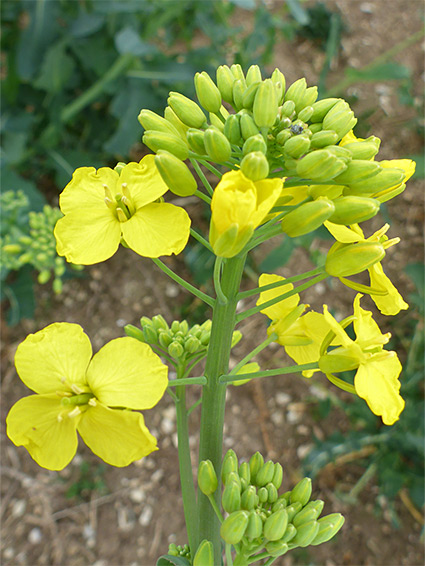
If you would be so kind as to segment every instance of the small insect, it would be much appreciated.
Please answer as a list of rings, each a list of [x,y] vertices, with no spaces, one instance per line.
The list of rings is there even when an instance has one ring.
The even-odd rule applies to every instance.
[[[301,134],[304,130],[302,126],[298,124],[293,124],[290,129],[292,133],[296,135]]]

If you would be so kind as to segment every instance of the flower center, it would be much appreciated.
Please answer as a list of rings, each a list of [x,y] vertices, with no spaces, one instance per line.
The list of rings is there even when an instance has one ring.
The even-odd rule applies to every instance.
[[[133,201],[132,202],[130,191],[126,183],[121,183],[121,192],[117,192],[114,197],[109,187],[105,184],[103,185],[105,192],[105,196],[104,201],[107,207],[111,209],[117,219],[121,222],[126,222],[136,211]]]

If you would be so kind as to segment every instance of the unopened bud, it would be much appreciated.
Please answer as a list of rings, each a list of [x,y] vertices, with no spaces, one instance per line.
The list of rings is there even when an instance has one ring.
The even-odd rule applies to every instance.
[[[335,208],[333,202],[325,197],[324,197],[312,202],[305,203],[288,213],[283,219],[281,223],[282,230],[291,237],[297,237],[312,232],[320,226],[334,213]]]
[[[298,119],[304,122],[307,122],[310,118],[312,116],[313,112],[314,111],[312,106],[305,106],[298,114]]]
[[[277,97],[278,105],[281,105],[284,99],[286,86],[286,82],[285,77],[280,70],[276,68],[271,75],[271,79],[275,87]],[[294,107],[295,110],[295,104]]]
[[[359,160],[371,160],[378,152],[379,148],[378,144],[359,141],[360,142],[355,142],[344,144],[344,147],[350,151],[354,159]]]
[[[187,159],[189,154],[187,145],[181,138],[174,134],[159,131],[147,130],[143,136],[143,143],[155,153],[159,150],[165,150],[172,154],[181,160]]]
[[[241,479],[245,479],[249,484],[251,478],[250,477],[250,472],[249,463],[247,462],[242,462],[239,467],[239,468],[238,472]]]
[[[248,70],[246,74],[246,84],[248,87],[255,83],[258,83],[262,81],[261,71],[259,66],[257,65],[251,65]]]
[[[202,130],[191,128],[189,128],[186,135],[189,146],[191,150],[200,155],[206,155],[206,150],[204,142],[204,133]]]
[[[215,162],[220,163],[224,162],[230,159],[231,153],[231,147],[229,141],[223,133],[217,129],[210,126],[205,132],[204,137],[204,142],[207,153],[211,159]]]
[[[151,325],[146,325],[144,326],[143,327],[143,332],[145,339],[146,342],[150,344],[156,344],[158,339],[158,334],[155,328]]]
[[[185,339],[185,343],[184,345],[185,349],[189,354],[193,354],[199,350],[201,346],[199,339],[193,336],[189,336],[189,337]]]
[[[309,522],[301,524],[297,529],[297,533],[292,539],[290,548],[295,548],[296,546],[303,547],[307,547],[314,539],[318,533],[319,529],[319,523],[314,520]]]
[[[236,79],[231,71],[228,66],[224,65],[218,67],[216,73],[216,77],[217,85],[223,99],[227,102],[231,104],[233,103],[233,84]]]
[[[274,484],[272,483],[268,483],[266,487],[268,493],[268,497],[267,501],[271,504],[272,504],[276,502],[278,498],[278,492]]]
[[[309,153],[297,162],[296,168],[298,176],[304,179],[310,179],[318,181],[326,181],[332,179],[345,170],[347,166],[343,161],[338,159],[334,154],[326,149],[320,149]]]
[[[354,127],[358,120],[354,117],[354,113],[350,108],[347,102],[343,100],[338,101],[326,115],[323,120],[323,129],[328,130],[334,130],[338,135],[340,139],[348,133]]]
[[[230,114],[226,119],[224,126],[224,133],[227,138],[231,144],[238,145],[242,144],[242,136],[240,126],[240,114]]]
[[[236,79],[241,80],[244,82],[245,82],[245,77],[243,71],[243,70],[240,64],[232,64],[230,68],[230,69],[232,73],[235,77]]]
[[[275,486],[278,490],[281,486],[283,478],[283,468],[280,463],[278,463],[278,462],[274,464],[274,471],[273,476],[271,481]]]
[[[251,482],[255,483],[256,477],[258,472],[262,467],[264,463],[264,460],[262,455],[258,452],[256,452],[250,459],[249,463],[251,478]]]
[[[247,155],[249,153],[258,151],[264,154],[268,153],[267,152],[267,145],[261,133],[256,135],[249,138],[244,142],[242,150],[243,150],[243,155]]]
[[[378,162],[363,160],[354,160],[347,164],[347,169],[343,172],[335,178],[335,182],[347,185],[353,183],[362,183],[366,180],[378,174],[382,169]]]
[[[241,508],[248,510],[252,510],[258,504],[259,498],[257,495],[255,486],[249,485],[243,492],[241,496]]]
[[[240,110],[244,107],[243,102],[243,100],[244,94],[246,90],[246,86],[245,81],[244,81],[237,79],[233,84],[233,105],[236,110]]]
[[[214,566],[214,552],[213,543],[205,539],[200,543],[200,544],[193,559],[193,566]]]
[[[291,504],[298,502],[303,506],[305,506],[309,500],[312,492],[312,483],[310,478],[306,477],[299,481],[296,485],[291,491],[290,498]]]
[[[253,107],[254,102],[257,90],[260,83],[259,82],[251,84],[243,93],[242,98],[242,107],[246,109],[251,110]]]
[[[186,134],[188,126],[181,121],[175,113],[171,107],[167,106],[164,111],[164,117],[167,121],[171,123],[178,132],[181,138],[184,140],[186,139]]]
[[[226,512],[231,513],[240,509],[241,505],[241,497],[240,486],[235,481],[231,481],[226,483],[226,485],[222,495],[222,507]]]
[[[329,221],[338,224],[349,225],[362,222],[371,218],[379,212],[380,206],[379,201],[371,198],[356,196],[345,196],[335,199],[333,202],[335,209],[334,213],[329,217]]]
[[[285,94],[285,102],[289,100],[293,101],[295,105],[295,110],[298,111],[302,109],[303,99],[307,89],[307,84],[305,78],[300,78],[289,86]]]
[[[151,320],[154,327],[158,330],[160,329],[169,330],[169,327],[165,319],[162,315],[154,315]]]
[[[276,557],[284,555],[289,549],[289,545],[285,543],[280,540],[278,541],[271,541],[266,544],[265,547],[267,551],[272,557]]]
[[[334,107],[336,103],[342,99],[334,98],[326,98],[319,101],[314,102],[312,105],[313,109],[313,113],[310,118],[311,123],[318,123],[322,122],[327,113]]]
[[[347,348],[337,348],[329,353],[320,357],[318,364],[321,371],[326,374],[343,372],[359,368],[359,358]]]
[[[253,115],[255,123],[259,127],[267,127],[269,128],[273,126],[276,120],[278,109],[278,102],[274,85],[271,79],[267,79],[259,85],[256,93],[253,108]]]
[[[292,133],[288,129],[284,129],[278,133],[276,137],[276,141],[279,145],[284,146],[287,141],[292,137]]]
[[[170,95],[167,101],[170,106],[181,121],[189,127],[199,128],[205,124],[206,120],[205,116],[202,110],[195,102],[181,94],[176,92],[170,92]]]
[[[318,532],[313,540],[310,544],[315,546],[323,543],[328,541],[336,535],[343,525],[345,520],[343,516],[339,513],[334,513],[329,515],[325,516],[318,520],[319,528]]]
[[[179,133],[177,129],[167,120],[161,116],[152,111],[147,109],[142,109],[138,116],[138,120],[145,130],[158,131],[171,134],[179,137]]]
[[[124,326],[124,328],[125,334],[130,337],[132,337],[142,342],[145,342],[145,338],[142,330],[131,324],[128,324]]]
[[[287,527],[288,521],[288,517],[286,509],[280,509],[269,516],[265,522],[263,530],[265,538],[271,541],[276,541],[281,539],[285,533]]]
[[[197,182],[186,164],[174,155],[164,150],[159,150],[155,158],[155,164],[162,178],[167,185],[171,192],[179,196],[188,196],[194,194],[197,189]]]
[[[48,282],[51,276],[51,274],[50,270],[42,270],[38,275],[37,279],[39,284],[44,284]]]
[[[220,91],[211,78],[204,70],[202,73],[196,73],[194,80],[195,88],[198,99],[201,105],[209,112],[215,113],[219,112],[221,106],[222,98]]]
[[[240,165],[242,173],[249,179],[253,181],[259,181],[266,178],[269,172],[269,164],[267,159],[265,155],[260,151],[253,151],[253,152],[246,154],[242,160]]]
[[[203,494],[207,496],[212,494],[216,491],[218,486],[218,482],[215,470],[213,465],[210,460],[205,460],[200,462],[198,470],[198,482],[199,488]]]
[[[318,518],[322,510],[323,510],[324,502],[320,500],[315,501],[310,501],[300,512],[296,514],[292,521],[293,525],[297,528],[303,523],[315,520]]]
[[[265,504],[267,502],[268,498],[268,493],[266,488],[265,487],[261,487],[258,491],[258,495],[259,501],[261,504]]]
[[[272,461],[268,461],[259,469],[256,475],[255,480],[255,484],[259,487],[265,486],[266,484],[270,483],[273,477],[274,473],[274,464]]]
[[[262,535],[263,527],[263,522],[259,514],[253,511],[249,515],[248,524],[244,535],[250,539],[254,539],[258,538]]]
[[[317,85],[312,87],[308,87],[305,92],[302,101],[300,105],[296,107],[296,111],[299,112],[303,109],[307,107],[309,107],[313,105],[317,99],[318,95],[318,89]]]
[[[292,157],[296,159],[300,157],[308,151],[310,147],[310,139],[305,135],[295,135],[286,141],[284,145],[284,152]]]
[[[394,168],[388,168],[380,169],[378,166],[377,174],[361,181],[357,180],[343,184],[348,184],[350,192],[354,194],[374,194],[390,188],[395,187],[403,182],[405,175],[404,171],[402,169]],[[368,162],[371,163],[375,163],[379,166],[379,162]]]
[[[226,477],[229,473],[233,472],[237,474],[238,472],[238,461],[236,453],[233,449],[229,449],[226,453],[223,459],[221,471],[221,477],[224,484],[226,481]]]
[[[184,348],[181,343],[176,340],[174,340],[169,344],[168,349],[168,351],[169,355],[175,359],[179,359],[184,353]]]
[[[249,514],[247,511],[240,510],[234,512],[227,517],[223,522],[220,529],[220,534],[224,541],[229,544],[236,544],[240,542],[246,530],[248,524]]]
[[[338,140],[338,135],[335,131],[331,130],[322,130],[313,134],[311,138],[311,146],[315,148],[322,148],[331,145],[335,144]]]
[[[158,341],[160,345],[161,346],[165,349],[167,349],[173,339],[169,332],[164,330],[165,331],[159,331],[158,334]]]
[[[259,134],[259,130],[254,121],[251,115],[246,112],[240,113],[240,127],[242,136],[245,141],[250,137]]]
[[[367,269],[379,261],[381,261],[385,255],[385,249],[381,244],[373,242],[366,241],[350,244],[334,244],[329,251],[326,260],[325,269],[328,274],[337,277],[347,277],[361,272]]]

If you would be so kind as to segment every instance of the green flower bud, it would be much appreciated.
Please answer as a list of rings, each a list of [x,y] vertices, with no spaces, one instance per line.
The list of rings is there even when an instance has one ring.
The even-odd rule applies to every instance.
[[[229,544],[235,544],[239,543],[244,535],[246,529],[248,524],[249,514],[247,511],[240,510],[234,512],[227,517],[223,522],[220,529],[220,534],[224,541]]]
[[[299,107],[296,107],[296,111],[299,112],[303,109],[311,106],[316,102],[318,95],[318,88],[317,86],[313,86],[306,89],[306,90],[301,103]]]
[[[271,541],[277,541],[281,539],[284,535],[288,524],[288,515],[286,509],[281,509],[273,513],[268,517],[264,524],[263,532],[265,538]]]
[[[313,136],[316,132],[317,133],[323,129],[322,127],[322,123],[313,123],[309,125],[309,130],[312,132]]]
[[[222,507],[226,512],[231,513],[240,509],[241,505],[241,497],[240,484],[234,481],[228,481],[223,492],[222,497]]]
[[[230,68],[231,71],[235,78],[244,82],[245,82],[245,77],[243,71],[243,70],[240,64],[232,64]]]
[[[312,483],[310,477],[306,477],[299,481],[296,485],[291,491],[290,500],[291,503],[300,502],[302,506],[305,506],[309,500],[312,492]]]
[[[275,123],[278,111],[278,102],[274,85],[271,79],[267,79],[260,84],[256,93],[253,108],[253,115],[255,123],[259,127],[272,127]]]
[[[353,159],[360,160],[368,160],[372,159],[378,153],[379,149],[379,145],[369,142],[363,141],[365,142],[353,142],[348,144],[344,144],[344,148],[349,150],[351,152]]]
[[[188,196],[194,194],[197,189],[197,182],[186,164],[174,155],[164,150],[159,150],[154,159],[155,160],[155,164],[162,178],[167,185],[171,192],[179,196]]]
[[[301,524],[297,529],[297,533],[292,539],[290,544],[290,548],[301,547],[307,547],[314,539],[318,533],[319,529],[319,523],[314,520],[307,523]]]
[[[153,325],[157,330],[161,329],[165,330],[169,330],[169,327],[166,321],[162,315],[155,315],[151,320]]]
[[[17,254],[21,252],[22,250],[21,246],[17,244],[7,244],[2,247],[2,251],[5,253],[10,254]],[[30,238],[30,243],[31,245],[32,241]],[[22,240],[22,238],[19,239]]]
[[[240,487],[241,492],[245,491],[248,488],[249,484],[244,478],[240,478],[240,482],[241,488]]]
[[[193,354],[199,350],[201,346],[199,339],[193,336],[189,336],[189,337],[185,339],[184,347],[186,351],[190,354]]]
[[[254,509],[259,501],[259,497],[257,495],[255,486],[249,485],[243,492],[241,496],[241,506],[243,509],[250,510]]]
[[[260,83],[262,80],[261,71],[259,66],[257,65],[251,65],[248,70],[246,76],[246,83],[248,87],[255,83]]]
[[[203,329],[199,338],[201,345],[206,346],[208,346],[210,339],[210,335],[211,333],[209,329]]]
[[[179,554],[179,552],[176,544],[172,543],[169,544],[168,553],[172,556],[178,556]]]
[[[150,325],[145,325],[147,326],[143,326],[143,333],[145,338],[145,342],[149,344],[157,344],[158,336],[157,330],[152,326]]]
[[[274,463],[271,461],[267,461],[258,471],[255,480],[255,484],[259,487],[265,486],[266,484],[270,483],[273,477],[274,473]]]
[[[285,532],[285,533],[280,542],[288,543],[294,538],[297,533],[297,530],[292,523],[289,523]]]
[[[37,279],[39,284],[44,284],[48,282],[51,276],[51,274],[50,270],[42,270],[38,275]]]
[[[302,204],[297,208],[291,211],[282,219],[281,226],[283,231],[291,237],[297,237],[312,232],[320,226],[334,213],[335,208],[333,202],[325,197],[322,197],[315,201]]]
[[[196,128],[200,128],[205,124],[206,120],[205,116],[202,110],[195,102],[181,94],[176,92],[171,92],[167,101],[169,105],[173,110],[179,119],[185,124],[190,127]]]
[[[348,225],[362,222],[371,218],[377,214],[380,208],[380,204],[377,200],[370,198],[355,196],[347,196],[338,198],[333,201],[335,208],[334,213],[329,217],[329,221],[337,224]]]
[[[238,145],[242,144],[242,136],[240,126],[240,114],[230,114],[226,119],[224,126],[224,133],[227,138],[231,144]]]
[[[312,104],[313,109],[313,113],[310,118],[310,122],[314,123],[318,123],[322,122],[327,113],[342,99],[336,98],[325,98]]]
[[[143,331],[135,326],[131,324],[128,324],[124,326],[124,330],[127,336],[132,337],[142,342],[145,342],[145,339]]]
[[[247,462],[242,462],[239,467],[239,468],[238,472],[241,479],[245,479],[249,484],[251,478],[250,476],[250,472],[249,463]]]
[[[218,485],[218,481],[214,467],[210,460],[205,460],[200,462],[198,470],[198,485],[201,492],[206,496],[211,495],[217,490]]]
[[[271,556],[276,557],[284,555],[289,549],[288,545],[285,543],[279,540],[280,541],[271,541],[267,543],[265,547],[267,551]]]
[[[240,113],[240,127],[242,136],[245,141],[250,137],[259,134],[259,130],[254,121],[251,115],[246,112]]]
[[[291,522],[294,516],[302,509],[302,505],[301,503],[297,501],[286,507],[286,508],[288,515],[288,521]]]
[[[242,334],[239,330],[235,330],[232,335],[231,345],[231,349],[232,348],[239,343],[239,342],[242,338],[243,335]]]
[[[183,356],[184,352],[184,348],[183,348],[182,344],[175,340],[174,340],[169,344],[168,349],[168,351],[169,355],[175,359],[178,359]]]
[[[337,373],[357,369],[359,366],[359,360],[358,356],[354,355],[346,348],[338,348],[319,358],[319,367],[323,373],[327,374],[330,373]]]
[[[358,120],[354,117],[354,113],[350,108],[347,102],[343,100],[338,101],[326,115],[323,120],[323,129],[328,130],[334,130],[338,135],[340,139],[346,135],[354,127]]]
[[[308,136],[302,135],[295,135],[286,141],[284,145],[284,152],[292,157],[296,159],[300,157],[308,151],[310,147],[310,140]]]
[[[167,106],[164,111],[164,118],[173,125],[178,132],[181,138],[184,140],[186,139],[186,134],[188,126],[181,121],[171,107]]]
[[[155,153],[159,150],[165,150],[182,160],[187,159],[189,154],[187,145],[183,142],[181,138],[172,134],[158,131],[146,130],[142,139],[144,144],[151,149]]]
[[[275,463],[274,466],[274,471],[273,476],[271,481],[278,490],[281,486],[283,478],[283,468],[280,463]]]
[[[296,111],[301,110],[302,106],[301,106],[307,88],[307,84],[305,78],[300,78],[289,86],[285,94],[285,102],[291,100],[294,102]]]
[[[287,99],[281,108],[281,112],[280,113],[282,117],[292,117],[292,116],[295,112],[295,102],[292,100],[288,100]]]
[[[233,105],[236,110],[241,110],[243,107],[243,99],[245,91],[247,90],[246,87],[245,81],[244,81],[237,79],[233,84]]]
[[[216,75],[216,79],[217,85],[223,99],[228,103],[233,104],[233,84],[236,80],[235,77],[227,65],[222,65],[217,68]]]
[[[18,241],[19,243],[25,246],[31,245],[33,241],[31,237],[23,235],[25,236],[19,236]],[[14,251],[13,253],[15,253]],[[20,252],[20,249],[19,250]]]
[[[313,540],[310,544],[315,546],[323,543],[328,541],[336,535],[343,525],[345,520],[343,516],[339,513],[334,513],[329,515],[325,516],[318,520],[319,528],[318,532]]]
[[[335,131],[331,130],[321,130],[321,131],[314,133],[311,138],[311,146],[315,148],[322,148],[331,145],[335,144],[338,140],[338,135]]]
[[[344,147],[337,145],[331,145],[326,147],[326,150],[329,151],[346,164],[350,163],[352,161],[352,157],[350,152]]]
[[[267,159],[265,155],[260,151],[254,151],[249,153],[242,159],[240,167],[243,174],[249,179],[253,181],[258,181],[266,178],[269,172],[269,164]]]
[[[138,116],[138,120],[142,126],[146,130],[155,131],[159,131],[165,133],[171,134],[177,137],[180,137],[179,131],[169,121],[150,110],[146,109],[142,109]]]
[[[222,132],[224,132],[224,123],[217,115],[210,112],[209,115],[211,125],[215,127]],[[221,107],[221,110],[223,114],[224,107]]]
[[[204,142],[204,133],[202,130],[191,128],[189,128],[186,135],[189,146],[191,150],[200,155],[206,155],[206,150]]]
[[[277,501],[278,497],[278,492],[276,488],[273,483],[268,483],[266,487],[268,493],[268,497],[267,501],[271,504],[275,503]]]
[[[217,129],[213,127],[209,127],[205,132],[204,137],[204,142],[207,153],[212,160],[218,163],[224,162],[230,159],[231,153],[231,147],[229,142],[225,135]]]
[[[265,487],[261,487],[258,491],[258,494],[259,502],[262,504],[266,503],[268,499],[268,493],[266,488]]]
[[[387,202],[389,200],[396,197],[404,191],[406,187],[406,186],[405,182],[394,189],[389,189],[378,192],[373,194],[373,197],[379,201],[381,203]]]
[[[315,520],[318,518],[322,510],[323,510],[324,502],[320,500],[315,501],[310,501],[300,512],[296,514],[292,521],[293,525],[298,529],[301,524]]]
[[[292,138],[292,134],[289,129],[284,129],[278,133],[276,137],[276,141],[279,145],[284,146],[288,140]]]
[[[218,113],[220,109],[222,101],[222,97],[220,91],[211,78],[204,70],[202,73],[196,73],[194,79],[195,88],[198,99],[201,105],[209,112]]]
[[[352,244],[334,245],[328,252],[325,265],[325,269],[328,274],[337,277],[347,277],[361,272],[367,269],[376,263],[382,260],[385,255],[385,249],[381,244],[374,242],[369,242],[365,241]]]
[[[251,110],[253,107],[254,102],[257,91],[260,83],[253,83],[245,90],[242,96],[242,107],[246,109]]]
[[[273,504],[271,509],[273,513],[274,512],[277,511],[281,509],[286,508],[287,504],[286,505],[286,500],[278,498],[276,502],[274,503]]]
[[[304,122],[307,122],[310,118],[312,116],[313,112],[314,111],[312,106],[305,106],[298,114],[298,119]]]
[[[158,330],[158,339],[159,345],[163,347],[165,349],[167,349],[170,344],[173,340],[172,336],[171,336],[169,331],[162,330]]]
[[[278,105],[281,105],[284,99],[285,94],[286,82],[285,77],[280,70],[276,68],[271,75],[271,79],[275,87],[277,97]]]
[[[346,184],[363,182],[368,179],[378,174],[382,169],[378,162],[363,160],[356,160],[349,162],[344,172],[343,172],[334,179],[340,184]]]
[[[221,476],[223,483],[226,483],[226,477],[229,473],[233,472],[237,474],[238,472],[238,461],[236,453],[233,449],[229,449],[226,453],[223,459],[221,471]]]
[[[248,524],[245,532],[245,536],[250,539],[256,539],[261,537],[263,529],[263,522],[259,514],[254,511],[249,514]]]
[[[368,194],[368,195],[385,190],[391,187],[395,187],[403,181],[405,174],[403,170],[396,168],[380,168],[379,163],[371,161],[361,162],[362,163],[376,163],[378,166],[376,174],[366,179],[346,182],[343,183],[349,185],[349,192],[353,194]],[[361,161],[355,161],[352,163],[358,163]]]
[[[243,156],[251,152],[256,152],[258,151],[264,154],[268,153],[267,152],[267,145],[261,133],[256,135],[249,138],[244,142],[242,150],[243,150]]]
[[[262,467],[264,463],[264,460],[262,455],[258,452],[256,452],[250,459],[249,463],[251,478],[251,482],[255,484],[256,477],[258,472]]]
[[[200,543],[200,544],[195,554],[193,561],[193,566],[214,566],[214,552],[213,543],[205,539]]]
[[[346,169],[346,164],[340,160],[331,152],[326,149],[321,149],[309,153],[297,162],[296,168],[298,176],[305,179],[312,179],[318,181],[326,181],[332,179]]]

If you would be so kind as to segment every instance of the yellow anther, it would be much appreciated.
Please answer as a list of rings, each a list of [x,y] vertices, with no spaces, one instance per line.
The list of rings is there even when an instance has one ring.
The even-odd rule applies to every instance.
[[[81,411],[79,406],[76,406],[73,410],[69,412],[67,416],[70,418],[72,418],[76,417],[81,414]]]

